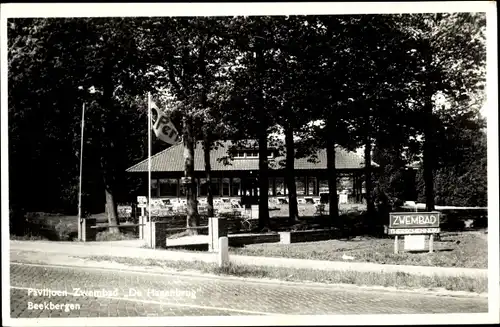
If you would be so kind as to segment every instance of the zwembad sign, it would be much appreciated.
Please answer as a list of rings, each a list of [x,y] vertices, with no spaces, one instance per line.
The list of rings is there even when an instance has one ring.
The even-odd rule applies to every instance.
[[[425,235],[429,235],[429,252],[433,252],[433,242],[434,234],[440,234],[440,212],[415,212],[413,213],[407,212],[401,213],[390,213],[389,227],[386,234],[395,236],[394,249],[394,253],[398,254],[398,236],[401,235],[405,237],[405,250],[424,250],[425,246]]]
[[[439,228],[440,224],[440,212],[418,212],[412,213],[407,212],[403,213],[390,213],[389,229],[411,229],[434,228]]]

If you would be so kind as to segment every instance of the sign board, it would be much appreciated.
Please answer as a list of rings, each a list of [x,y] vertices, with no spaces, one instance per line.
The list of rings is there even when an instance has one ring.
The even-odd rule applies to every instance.
[[[181,177],[181,184],[188,184],[192,183],[192,178],[190,177]]]
[[[401,229],[424,228],[439,228],[440,224],[440,212],[417,212],[413,213],[407,212],[402,213],[390,213],[389,229]]]
[[[342,194],[342,192],[339,196],[339,204],[344,204],[348,203],[348,198],[347,194]]]
[[[147,197],[143,196],[138,196],[137,198],[138,206],[139,208],[143,207],[142,208],[147,206],[148,200],[147,202]]]
[[[429,252],[433,252],[433,241],[434,235],[440,232],[440,212],[416,212],[412,213],[408,212],[401,212],[399,213],[390,213],[390,218],[389,225],[387,229],[387,234],[395,236],[394,245],[394,253],[398,254],[398,235],[405,235],[405,250],[424,250],[426,233],[430,235],[429,244]]]
[[[402,229],[398,229],[390,228],[388,231],[388,235],[400,235],[429,234],[436,234],[440,233],[440,228],[420,228]]]
[[[251,205],[251,217],[252,219],[256,219],[259,218],[259,205]]]
[[[406,235],[404,238],[404,249],[407,250],[414,250],[412,251],[419,250],[424,250],[425,248],[425,242],[426,236],[424,235]]]

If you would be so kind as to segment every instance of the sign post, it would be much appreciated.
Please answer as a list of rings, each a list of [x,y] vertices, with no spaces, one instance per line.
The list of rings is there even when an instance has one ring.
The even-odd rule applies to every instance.
[[[141,224],[139,227],[139,238],[141,239],[145,239],[144,231],[146,230],[145,226],[144,226],[147,221],[146,220],[146,208],[148,204],[148,201],[146,196],[138,196],[137,199],[138,204],[137,206],[141,211],[139,220],[139,224]]]
[[[440,212],[403,212],[399,213],[390,213],[390,218],[389,227],[387,233],[395,236],[394,253],[398,254],[398,235],[405,235],[405,249],[412,250],[423,250],[425,247],[425,237],[422,242],[422,236],[429,235],[429,252],[432,253],[434,246],[433,247],[434,234],[440,233]]]

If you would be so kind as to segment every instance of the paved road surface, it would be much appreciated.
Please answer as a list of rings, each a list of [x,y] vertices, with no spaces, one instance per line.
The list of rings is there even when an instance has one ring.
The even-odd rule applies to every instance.
[[[254,282],[228,279],[168,274],[152,274],[103,270],[75,267],[62,267],[11,263],[11,318],[46,317],[115,317],[138,316],[184,316],[302,314],[373,314],[378,313],[391,314],[414,313],[460,313],[487,312],[487,298],[470,298],[448,297],[402,292],[391,292],[344,288],[332,286],[303,286],[287,284]],[[67,291],[68,295],[48,296],[49,290]],[[54,307],[58,304],[68,304],[67,310]],[[91,294],[91,293],[105,289],[110,294]],[[82,290],[77,297],[73,293],[74,287]],[[28,309],[34,304],[41,304],[40,308]],[[41,295],[34,295],[32,289],[38,289]]]

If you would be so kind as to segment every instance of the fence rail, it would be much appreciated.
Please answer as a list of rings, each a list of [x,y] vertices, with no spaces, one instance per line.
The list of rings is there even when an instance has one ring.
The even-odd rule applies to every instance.
[[[120,228],[133,227],[145,226],[147,224],[126,224],[122,225],[109,225],[93,226],[89,227],[93,229],[98,229],[103,228],[101,229],[108,228],[112,228],[116,227]]]
[[[190,227],[174,228],[170,228],[164,229],[167,231],[175,231],[180,230],[197,229],[207,229],[210,227],[208,226],[199,226],[195,227]]]
[[[150,223],[145,223],[147,224],[136,224],[116,225],[106,225],[96,226],[92,226],[89,228],[96,229],[102,229],[116,227],[120,228],[145,226],[149,224]],[[164,230],[171,231],[183,230],[192,229],[207,229],[210,227],[208,226],[197,226],[193,227],[186,227],[172,228],[168,228]],[[163,222],[166,224],[169,222]]]

